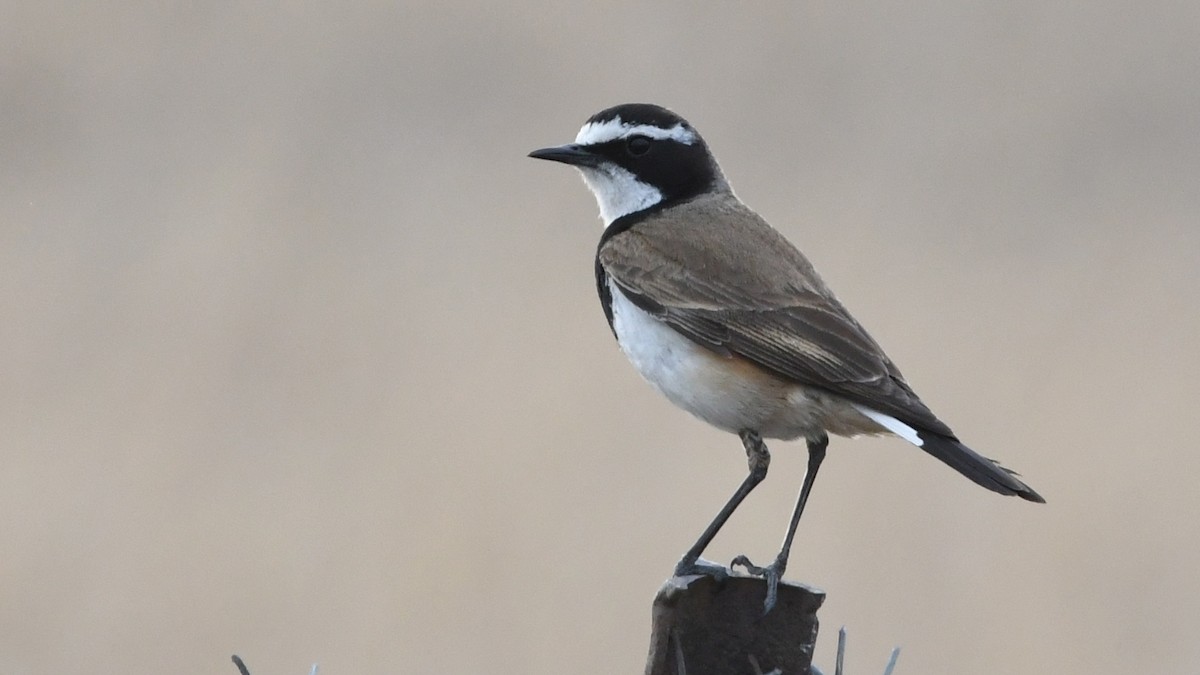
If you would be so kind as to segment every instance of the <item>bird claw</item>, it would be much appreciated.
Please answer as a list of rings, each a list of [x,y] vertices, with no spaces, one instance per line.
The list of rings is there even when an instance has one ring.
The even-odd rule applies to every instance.
[[[739,555],[731,562],[730,567],[740,566],[745,568],[748,573],[754,576],[762,577],[767,582],[767,593],[764,602],[764,615],[768,614],[774,607],[777,601],[779,584],[786,565],[786,559],[778,558],[770,565],[761,567],[753,564],[746,555]]]
[[[700,559],[687,560],[686,558],[678,563],[674,571],[675,577],[694,576],[707,576],[712,577],[718,584],[724,581],[730,576],[730,570],[723,566],[706,560]]]

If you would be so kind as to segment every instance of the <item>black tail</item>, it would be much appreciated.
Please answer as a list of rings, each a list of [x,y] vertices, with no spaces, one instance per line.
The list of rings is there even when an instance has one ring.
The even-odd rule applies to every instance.
[[[1037,492],[1017,478],[1016,473],[1005,468],[995,461],[980,455],[952,437],[943,436],[920,430],[917,434],[923,442],[921,447],[930,454],[956,470],[979,485],[1003,495],[1015,495],[1032,502],[1045,503],[1045,501]]]

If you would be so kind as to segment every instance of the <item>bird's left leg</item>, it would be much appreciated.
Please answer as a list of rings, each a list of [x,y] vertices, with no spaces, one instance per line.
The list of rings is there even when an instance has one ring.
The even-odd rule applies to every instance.
[[[768,612],[775,606],[779,583],[786,568],[789,554],[798,525],[813,485],[818,469],[825,456],[829,438],[823,432],[819,437],[807,439],[809,457],[806,474],[800,493],[782,548],[773,563],[764,567],[755,566],[745,555],[740,555],[732,561],[731,566],[740,565],[744,567],[752,574],[763,577],[767,581],[768,590],[764,606],[764,613]]]
[[[685,576],[697,574],[708,575],[720,580],[727,576],[727,570],[723,567],[701,560],[700,556],[724,524],[749,493],[766,477],[770,461],[770,454],[759,432],[744,429],[739,435],[746,451],[749,473],[733,495],[701,535],[694,545],[685,554],[676,567],[674,576]]]

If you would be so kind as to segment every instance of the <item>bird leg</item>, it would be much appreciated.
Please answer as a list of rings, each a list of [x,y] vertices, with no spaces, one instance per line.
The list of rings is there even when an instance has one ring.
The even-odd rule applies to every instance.
[[[764,604],[764,614],[770,612],[776,602],[779,583],[786,568],[789,554],[798,524],[802,515],[818,470],[825,456],[829,438],[825,433],[818,438],[807,440],[809,455],[807,470],[801,490],[782,548],[773,563],[764,567],[755,566],[745,555],[740,555],[731,562],[731,567],[739,565],[745,567],[748,572],[754,575],[764,577],[768,586],[767,594]]]
[[[770,454],[760,434],[754,431],[744,430],[739,433],[747,454],[749,473],[734,494],[700,536],[696,542],[685,554],[675,568],[675,576],[683,576],[701,574],[712,576],[718,579],[728,576],[728,570],[721,566],[700,561],[700,556],[721,528],[744,499],[766,477],[770,461]]]

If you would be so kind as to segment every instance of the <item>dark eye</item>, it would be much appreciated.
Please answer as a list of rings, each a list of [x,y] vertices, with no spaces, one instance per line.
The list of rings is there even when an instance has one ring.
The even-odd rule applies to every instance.
[[[644,156],[651,148],[651,140],[644,136],[637,135],[629,137],[626,143],[629,154],[636,156]]]

